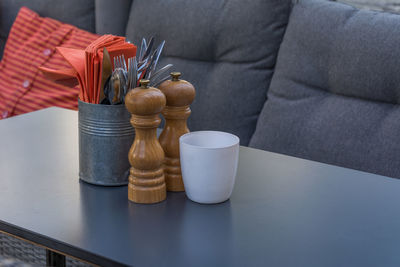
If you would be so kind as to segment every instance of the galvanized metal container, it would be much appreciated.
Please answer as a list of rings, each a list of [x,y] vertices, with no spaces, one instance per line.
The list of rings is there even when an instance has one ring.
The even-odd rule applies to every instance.
[[[128,158],[128,152],[134,140],[134,130],[130,123],[130,113],[126,110],[125,105],[106,105],[85,103],[79,100],[79,176],[81,180],[93,184],[107,186],[115,186],[128,184],[130,164]]]

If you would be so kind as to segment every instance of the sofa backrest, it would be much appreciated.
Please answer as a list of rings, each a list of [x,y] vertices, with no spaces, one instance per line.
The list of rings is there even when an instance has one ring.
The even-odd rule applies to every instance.
[[[156,0],[119,0],[115,1],[103,0],[12,0],[0,1],[0,49],[1,53],[10,28],[20,7],[26,6],[42,15],[75,25],[83,29],[101,34],[108,33],[127,36],[128,40],[140,45],[141,38],[154,35],[158,41],[167,40],[160,65],[173,62],[174,69],[183,72],[183,78],[193,83],[197,90],[197,95],[192,107],[192,113],[188,123],[191,130],[223,130],[239,135],[242,145],[247,145],[255,129],[256,123],[266,97],[275,64],[277,54],[288,20],[292,0],[195,0],[191,1],[181,0],[160,1]]]
[[[148,38],[153,35],[158,42],[166,40],[163,56],[160,66],[167,63],[174,63],[174,69],[183,73],[182,78],[191,82],[197,90],[188,123],[191,130],[221,130],[237,134],[241,140],[241,144],[247,145],[254,131],[259,114],[266,99],[266,95],[275,64],[277,53],[286,27],[291,5],[291,0],[171,0],[167,1],[151,0],[136,0],[132,2],[126,33],[127,38],[136,44],[140,44],[142,36]]]
[[[341,3],[316,0],[301,0],[293,8],[283,42],[281,46],[274,75],[265,105],[260,116],[255,134],[252,138],[250,146],[304,158],[385,175],[400,178],[400,15],[368,11],[362,11]]]
[[[36,12],[41,16],[48,17],[70,24],[91,32],[95,32],[95,4],[94,0],[48,0],[0,0],[0,60],[2,56],[4,47],[8,34],[20,8],[25,6]]]
[[[121,36],[125,36],[126,28],[131,8],[132,0],[118,0],[114,1],[106,0],[95,0],[95,15],[96,29],[96,33],[101,34],[112,34]]]

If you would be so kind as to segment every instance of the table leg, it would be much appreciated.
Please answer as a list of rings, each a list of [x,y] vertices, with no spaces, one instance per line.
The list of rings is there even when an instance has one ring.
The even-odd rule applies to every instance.
[[[56,252],[46,249],[46,264],[47,266],[64,267],[66,266],[66,260],[65,256]]]

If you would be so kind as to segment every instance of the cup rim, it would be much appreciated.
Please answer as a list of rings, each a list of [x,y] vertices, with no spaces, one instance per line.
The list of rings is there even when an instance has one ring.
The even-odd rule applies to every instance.
[[[209,150],[222,149],[231,148],[239,145],[240,141],[240,138],[237,136],[233,134],[227,132],[221,131],[216,131],[205,130],[201,131],[196,131],[187,133],[183,135],[179,138],[180,144],[183,144],[187,146],[193,147],[197,149],[204,149]],[[236,140],[235,141],[232,145],[220,146],[216,147],[206,146],[202,146],[194,145],[184,142],[184,139],[191,135],[195,135],[202,134],[205,133],[216,133],[221,134],[227,136],[234,137],[232,138]]]

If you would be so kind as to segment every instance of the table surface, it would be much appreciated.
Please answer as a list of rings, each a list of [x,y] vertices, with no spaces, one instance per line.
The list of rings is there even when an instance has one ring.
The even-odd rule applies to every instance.
[[[128,202],[126,186],[108,188],[86,184],[78,180],[78,145],[77,112],[56,108],[52,108],[0,121],[0,230],[13,234],[67,254],[102,265],[165,266],[390,266],[400,266],[400,181],[390,178],[249,148],[241,147],[236,185],[230,201],[215,205],[202,205],[189,201],[183,193],[169,193],[166,202],[150,205],[141,205]]]

